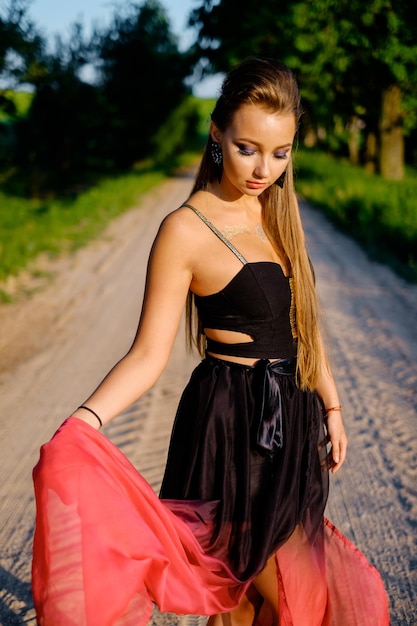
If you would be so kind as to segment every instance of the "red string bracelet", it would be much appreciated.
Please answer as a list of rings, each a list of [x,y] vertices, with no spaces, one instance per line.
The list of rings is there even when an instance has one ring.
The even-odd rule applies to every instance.
[[[323,411],[326,418],[330,412],[337,411],[341,412],[342,410],[342,406],[340,405],[335,406],[330,408],[324,408]]]

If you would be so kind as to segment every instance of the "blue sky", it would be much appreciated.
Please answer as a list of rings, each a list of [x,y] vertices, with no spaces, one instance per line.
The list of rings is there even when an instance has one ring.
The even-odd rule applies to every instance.
[[[65,36],[68,32],[70,25],[79,19],[84,24],[87,34],[95,21],[100,25],[105,25],[109,23],[116,7],[123,3],[109,0],[32,0],[29,9],[29,14],[35,23],[46,35],[51,36],[58,34]],[[165,7],[173,30],[180,38],[180,47],[185,49],[193,39],[193,31],[187,28],[188,17],[192,9],[201,5],[201,0],[161,0],[161,4]],[[219,77],[212,77],[194,88],[195,94],[205,97],[214,97],[217,93],[220,81]]]

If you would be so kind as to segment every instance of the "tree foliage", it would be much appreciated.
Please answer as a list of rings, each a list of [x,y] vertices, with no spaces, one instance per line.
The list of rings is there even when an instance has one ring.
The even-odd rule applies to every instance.
[[[20,83],[30,80],[35,70],[36,59],[43,47],[42,39],[37,33],[33,24],[27,17],[28,0],[10,0],[0,15],[0,82],[12,88]],[[8,97],[6,89],[0,89],[0,109],[6,112],[10,117],[16,113],[16,109],[12,99]]]
[[[191,13],[190,22],[198,28],[197,58],[202,57],[207,67],[217,71],[223,71],[246,56],[261,55],[278,57],[294,70],[297,75],[308,114],[307,118],[311,129],[320,129],[330,147],[347,146],[350,129],[365,128],[365,134],[361,134],[363,153],[366,146],[366,135],[375,135],[380,148],[380,164],[383,164],[387,143],[390,151],[402,141],[402,132],[407,133],[416,126],[417,72],[417,26],[412,5],[405,0],[370,0],[367,4],[357,0],[265,0],[261,3],[252,0],[242,3],[235,0],[221,0],[217,5],[211,0],[205,0]],[[392,95],[394,85],[397,89],[395,98],[390,100],[391,117],[384,120],[384,101]]]
[[[294,70],[298,78],[305,108],[303,131],[305,141],[322,143],[333,151],[349,153],[352,160],[361,160],[369,166],[376,163],[385,177],[402,177],[404,154],[417,159],[411,140],[404,146],[404,136],[415,140],[417,133],[417,27],[411,3],[401,0],[370,0],[365,5],[359,0],[233,0],[203,0],[191,14],[190,22],[198,32],[196,44],[186,53],[181,53],[164,9],[158,0],[146,0],[141,4],[122,2],[116,9],[109,27],[95,31],[92,37],[86,38],[81,24],[74,24],[67,40],[56,38],[53,50],[28,17],[29,0],[7,0],[0,12],[0,85],[0,112],[0,170],[2,183],[37,196],[73,189],[111,170],[126,168],[155,152],[161,160],[185,145],[179,129],[190,135],[195,119],[185,82],[194,64],[202,72],[227,70],[236,62],[248,56],[258,55],[278,57]],[[32,104],[26,120],[20,117],[9,91],[28,84],[33,92]],[[87,68],[94,68],[93,79],[86,80]]]
[[[158,0],[148,0],[141,5],[125,3],[114,13],[112,24],[103,31],[97,30],[90,39],[86,38],[81,24],[74,24],[68,40],[57,37],[52,52],[40,35],[32,36],[33,28],[25,23],[25,0],[12,0],[8,17],[0,22],[0,28],[6,29],[9,39],[3,41],[0,50],[0,68],[10,73],[12,66],[9,50],[19,55],[19,70],[14,72],[17,81],[29,83],[34,91],[31,107],[26,119],[15,120],[12,126],[14,141],[10,142],[10,123],[8,127],[8,141],[0,139],[0,165],[9,187],[15,189],[14,182],[34,197],[61,191],[73,191],[109,171],[129,168],[134,162],[148,156],[155,147],[152,138],[188,92],[183,81],[190,71],[188,54],[180,53],[165,12]],[[92,79],[85,81],[86,69],[96,68]]]
[[[166,12],[156,0],[149,0],[140,8],[136,5],[128,5],[124,12],[115,15],[113,24],[105,33],[95,35],[98,39],[98,56],[101,61],[102,87],[105,100],[108,106],[109,123],[115,143],[111,147],[118,163],[122,165],[127,165],[149,153],[152,143],[152,137],[173,109],[177,107],[187,92],[184,81],[191,68],[187,56],[179,53],[177,39],[171,32]]]

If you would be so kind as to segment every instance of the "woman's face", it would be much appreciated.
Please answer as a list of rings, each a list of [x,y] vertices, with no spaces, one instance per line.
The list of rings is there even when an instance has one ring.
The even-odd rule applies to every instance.
[[[296,129],[295,115],[290,114],[282,115],[270,112],[261,106],[248,104],[241,107],[235,114],[228,128],[222,133],[213,123],[211,127],[211,138],[221,145],[223,156],[223,168],[222,185],[232,186],[237,192],[252,196],[258,196],[278,178],[286,168],[291,151]]]

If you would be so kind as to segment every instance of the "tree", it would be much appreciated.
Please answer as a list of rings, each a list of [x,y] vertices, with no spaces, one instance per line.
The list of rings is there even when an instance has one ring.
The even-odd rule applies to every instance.
[[[11,89],[28,80],[33,70],[33,64],[36,57],[43,45],[42,39],[36,31],[33,24],[27,17],[28,0],[10,0],[4,10],[3,16],[0,13],[0,77],[2,84]],[[5,97],[5,89],[0,91],[0,108],[6,107],[9,114],[14,112],[13,103]]]
[[[24,0],[10,0],[0,13],[0,110],[4,115],[5,122],[0,123],[0,166],[2,170],[3,180],[7,180],[15,165],[17,143],[16,130],[16,125],[19,115],[15,104],[16,98],[15,91],[29,81],[35,70],[37,56],[43,45],[42,39],[35,30],[34,26],[27,17],[28,2]]]
[[[355,136],[359,139],[358,127],[365,129],[365,157],[370,160],[376,157],[368,152],[370,146],[378,146],[379,170],[385,178],[402,179],[404,163],[404,132],[408,132],[412,122],[416,89],[417,70],[415,62],[417,51],[417,28],[409,3],[402,1],[395,3],[390,0],[372,0],[365,5],[359,0],[337,2],[333,0],[317,0],[297,3],[293,10],[296,38],[295,45],[298,55],[293,64],[306,80],[310,94],[319,85],[319,94],[329,104],[329,93],[332,99],[330,109],[332,116],[340,116],[348,133],[351,157],[358,153],[358,145],[354,140]]]
[[[36,58],[36,70],[30,77],[34,92],[31,108],[26,118],[16,123],[17,145],[16,163],[19,169],[19,177],[24,179],[26,188],[30,195],[35,196],[65,191],[67,193],[76,186],[85,182],[96,174],[97,156],[100,152],[99,139],[103,125],[101,111],[100,93],[94,86],[84,82],[80,76],[80,71],[89,60],[90,50],[89,43],[85,41],[82,25],[74,23],[67,42],[57,36],[53,52],[47,52],[46,45]]]
[[[119,11],[114,17],[114,23],[105,33],[97,34],[98,46],[102,78],[101,85],[108,108],[109,136],[109,148],[115,156],[118,164],[126,167],[136,160],[148,155],[152,147],[152,137],[171,112],[182,100],[188,91],[183,81],[190,72],[190,63],[188,57],[178,51],[178,41],[171,31],[166,13],[160,3],[155,0],[148,0],[141,7],[130,3],[124,13]]]
[[[359,154],[358,140],[364,127],[369,138],[367,145],[379,143],[379,165],[383,176],[400,179],[403,169],[403,134],[415,126],[415,109],[417,77],[417,28],[411,4],[403,0],[371,0],[365,4],[360,0],[300,0],[288,1],[264,0],[263,4],[250,0],[245,4],[232,0],[221,0],[217,6],[210,0],[204,0],[201,6],[191,13],[190,23],[198,28],[198,41],[195,55],[202,55],[207,68],[220,71],[246,56],[267,55],[280,58],[297,73],[307,111],[310,128],[319,127],[325,131],[327,142],[333,147],[342,141],[350,148],[352,156]]]
[[[22,180],[30,195],[37,196],[54,193],[72,193],[82,186],[93,183],[103,173],[128,168],[137,160],[149,156],[155,148],[152,138],[187,92],[184,82],[190,67],[187,55],[179,53],[176,40],[172,34],[164,11],[156,0],[148,0],[142,7],[134,4],[123,5],[115,15],[112,26],[103,32],[96,32],[90,40],[85,39],[82,24],[75,24],[67,41],[57,38],[52,52],[44,45],[40,46],[26,75],[35,92],[27,119],[15,121],[16,149],[13,156],[17,181],[21,187]],[[91,81],[84,80],[82,71],[88,63],[99,71]],[[9,187],[15,182],[10,178]]]

